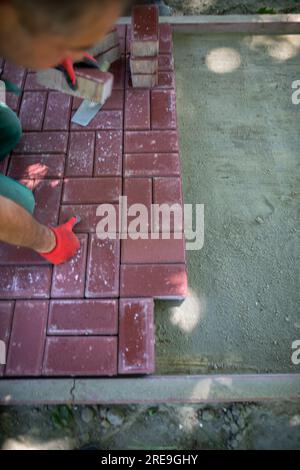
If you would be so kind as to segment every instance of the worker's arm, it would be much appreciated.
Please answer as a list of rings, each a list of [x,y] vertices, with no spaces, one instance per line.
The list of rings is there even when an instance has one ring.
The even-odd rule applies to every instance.
[[[72,230],[75,224],[79,221],[76,217],[72,217],[68,222],[57,227],[50,228],[40,223],[34,219],[30,213],[10,199],[0,196],[0,241],[29,248],[36,251],[50,262],[54,264],[59,264],[64,262],[73,257],[80,247],[80,243]]]
[[[2,196],[0,196],[0,240],[12,244],[30,248],[39,252],[50,252],[54,248],[56,243],[54,234],[52,230],[36,221],[29,212],[13,201]]]

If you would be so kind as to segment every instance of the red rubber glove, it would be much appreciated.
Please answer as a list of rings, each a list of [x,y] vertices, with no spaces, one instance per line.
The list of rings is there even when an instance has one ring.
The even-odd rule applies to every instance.
[[[78,87],[77,82],[76,74],[74,68],[74,64],[72,60],[68,57],[66,57],[61,64],[56,67],[57,69],[61,70],[64,74],[68,84],[72,90],[76,91]],[[77,66],[83,66],[88,67],[95,68],[99,69],[99,65],[96,59],[89,54],[84,52],[82,60],[76,63]]]
[[[50,252],[46,253],[38,253],[43,257],[55,265],[63,263],[67,261],[74,256],[80,247],[80,243],[78,239],[72,230],[74,226],[80,221],[80,217],[76,217],[74,216],[66,223],[54,228],[50,227],[54,233],[56,238],[56,245],[54,249]]]

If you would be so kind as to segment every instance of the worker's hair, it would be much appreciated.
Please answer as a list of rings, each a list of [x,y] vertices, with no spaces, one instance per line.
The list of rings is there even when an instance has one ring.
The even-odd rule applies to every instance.
[[[130,0],[9,0],[12,5],[16,8],[23,26],[31,32],[35,32],[43,30],[56,32],[60,32],[71,28],[85,11],[89,8],[95,7],[104,8],[110,4],[114,3],[118,3],[124,6],[124,9],[130,2]]]

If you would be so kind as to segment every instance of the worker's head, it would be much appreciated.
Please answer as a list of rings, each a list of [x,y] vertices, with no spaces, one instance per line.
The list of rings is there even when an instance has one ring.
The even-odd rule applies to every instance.
[[[64,57],[69,56],[75,60],[79,60],[82,56],[82,52],[87,50],[92,45],[103,38],[105,34],[109,31],[128,3],[128,0],[0,0],[0,54],[10,60],[21,65],[31,68],[44,68],[59,64]]]

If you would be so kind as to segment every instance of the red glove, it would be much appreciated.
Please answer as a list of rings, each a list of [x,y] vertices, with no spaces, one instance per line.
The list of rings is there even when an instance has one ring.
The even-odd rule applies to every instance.
[[[55,248],[51,251],[47,253],[38,253],[43,257],[53,264],[59,264],[63,263],[67,261],[74,256],[80,247],[80,243],[78,239],[72,230],[74,226],[80,221],[80,217],[76,217],[74,216],[66,223],[54,228],[51,227],[51,229],[54,233],[56,238],[56,244]]]
[[[72,90],[76,91],[78,86],[77,84],[77,80],[74,68],[74,64],[72,60],[68,57],[63,60],[61,64],[56,67],[57,69],[61,70],[64,74],[67,81],[69,85]],[[88,67],[95,68],[99,69],[99,65],[96,59],[87,53],[84,53],[81,61],[76,63],[77,66],[83,66]]]

